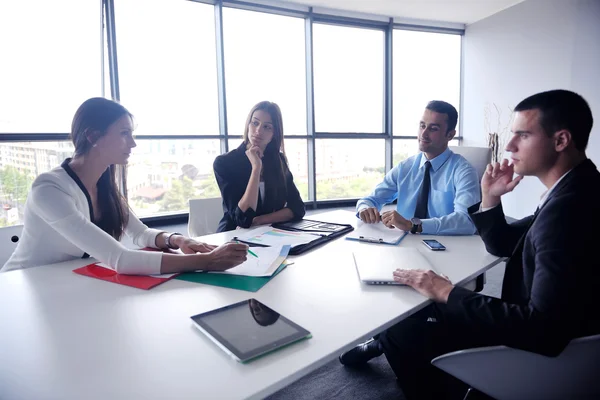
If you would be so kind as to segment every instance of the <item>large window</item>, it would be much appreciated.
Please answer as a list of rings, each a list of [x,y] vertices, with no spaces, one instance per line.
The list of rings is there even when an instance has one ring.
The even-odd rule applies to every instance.
[[[307,141],[304,139],[285,139],[285,149],[289,168],[293,176],[295,185],[298,189],[301,197],[304,201],[308,201],[308,169],[307,146]]]
[[[138,216],[143,217],[162,213],[187,212],[189,199],[219,197],[220,193],[213,172],[213,163],[216,156],[220,154],[220,147],[219,140],[205,140],[138,140],[128,164],[128,195],[131,207]]]
[[[116,0],[115,11],[120,96],[121,102],[134,114],[137,126],[136,135],[166,135],[170,134],[187,135],[219,135],[214,10],[213,6],[190,1],[174,0]]]
[[[322,200],[357,198],[367,195],[383,178],[385,171],[384,150],[385,144],[384,140],[370,139],[318,139],[316,143],[317,199]]]
[[[457,35],[412,31],[394,30],[393,43],[393,109],[393,129],[394,135],[403,136],[416,136],[421,118],[426,105],[431,100],[442,100],[450,103],[459,111],[460,91],[461,36]]]
[[[414,155],[418,153],[418,143],[416,139],[393,139],[393,166],[395,166],[401,162]]]
[[[379,133],[383,132],[384,55],[384,31],[319,24],[314,24],[313,31],[315,119],[315,128],[317,132],[342,132]]]
[[[71,142],[47,142],[0,142],[0,227],[22,223],[25,202],[33,181],[37,175],[55,168],[65,159],[72,155],[73,149]]]
[[[301,10],[247,3],[225,7],[222,2],[178,0],[22,0],[0,2],[0,215],[0,226],[22,223],[25,200],[35,177],[57,166],[74,151],[67,137],[75,110],[86,99],[97,96],[117,99],[134,114],[136,145],[128,164],[127,189],[130,206],[139,217],[188,212],[188,200],[220,196],[212,168],[214,160],[227,145],[230,150],[239,146],[249,110],[261,100],[276,102],[282,110],[286,153],[295,184],[306,202],[355,199],[369,194],[389,169],[386,159],[396,164],[419,152],[416,139],[419,120],[428,100],[446,100],[459,110],[461,35],[395,29],[385,22],[312,14]],[[392,57],[391,88],[385,66]],[[386,47],[386,35],[393,35],[393,47]],[[390,114],[386,113],[390,98],[394,104]]]
[[[0,1],[0,133],[68,133],[73,114],[81,103],[88,98],[102,95],[102,34],[101,1],[63,0],[18,0],[20,1]]]
[[[256,103],[265,100],[277,103],[282,110],[284,134],[306,135],[306,97],[304,23],[304,19],[226,8],[223,14],[224,39],[228,126],[229,135],[242,135],[248,113]]]

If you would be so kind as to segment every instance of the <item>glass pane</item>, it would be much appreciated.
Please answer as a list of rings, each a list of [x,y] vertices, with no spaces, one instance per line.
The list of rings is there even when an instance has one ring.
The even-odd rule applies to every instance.
[[[214,135],[219,133],[214,13],[214,6],[183,0],[120,0],[115,3],[116,30],[119,70],[120,99],[122,103],[135,115],[138,128],[135,134],[209,134]]]
[[[285,139],[285,149],[289,167],[294,179],[294,182],[299,192],[301,197],[304,201],[308,201],[308,171],[307,148],[307,143],[306,139]]]
[[[416,135],[421,117],[427,103],[432,100],[442,100],[452,104],[460,113],[460,74],[461,52],[461,36],[457,35],[410,31],[394,30],[393,45],[394,58],[393,63],[393,131],[395,135],[407,136]]]
[[[317,139],[316,144],[316,162],[317,200],[359,198],[368,195],[379,182],[383,179],[385,170],[385,141],[377,139]]]
[[[18,0],[20,1],[0,1],[0,79],[0,132],[17,133],[69,133],[73,115],[80,104],[88,98],[102,95],[101,57],[102,53],[101,42],[102,36],[101,1],[63,0]]]
[[[413,139],[393,139],[393,166],[398,165],[402,161],[403,161],[419,152],[417,138]]]
[[[158,214],[189,211],[188,200],[192,198],[206,198],[219,197],[220,193],[213,172],[213,163],[216,156],[220,154],[220,146],[218,138],[213,140],[137,140],[137,146],[133,151],[128,164],[128,179],[127,184],[129,201],[130,205],[139,218]]]
[[[0,211],[0,227],[12,225],[22,224],[23,215],[26,198],[35,177],[60,165],[64,159],[72,156],[73,152],[72,142],[0,142],[0,203],[2,207]]]
[[[277,103],[282,110],[284,130],[284,134],[306,135],[306,99],[304,21],[303,19],[228,8],[223,9],[224,30],[224,47],[226,82],[228,129],[229,134],[243,134],[247,114],[256,103],[265,100]]]
[[[240,138],[233,138],[229,139],[229,149],[230,151],[240,146],[242,142],[242,139]]]
[[[316,132],[344,132],[383,133],[384,64],[384,36],[383,31],[318,24],[313,24],[313,33],[315,120]]]

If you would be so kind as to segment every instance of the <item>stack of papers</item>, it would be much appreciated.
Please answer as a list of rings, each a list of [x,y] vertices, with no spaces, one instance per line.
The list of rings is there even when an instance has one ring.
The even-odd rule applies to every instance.
[[[287,266],[291,264],[286,258],[290,250],[290,245],[285,246],[263,247],[251,247],[251,251],[255,253],[258,257],[248,254],[247,260],[238,266],[222,272],[193,272],[180,274],[175,279],[247,291],[256,292]]]
[[[210,272],[213,273],[261,277],[272,276],[285,261],[292,246],[286,245],[282,246],[262,247],[253,247],[250,249],[257,257],[249,253],[245,262],[233,268],[224,271],[216,272]]]
[[[294,231],[290,231],[274,228],[270,226],[264,226],[252,230],[237,237],[243,241],[262,245],[275,246],[281,246],[288,245],[292,247],[312,242],[322,236],[322,235],[315,233],[310,233]],[[254,251],[254,246],[251,251]]]

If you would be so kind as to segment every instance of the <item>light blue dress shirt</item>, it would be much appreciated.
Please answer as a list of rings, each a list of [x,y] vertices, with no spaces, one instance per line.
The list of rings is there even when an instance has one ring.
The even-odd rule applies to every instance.
[[[476,229],[468,214],[468,208],[481,201],[480,188],[476,171],[465,158],[446,149],[443,153],[431,160],[431,168],[430,172],[431,184],[428,201],[428,211],[429,219],[422,219],[422,234],[450,235],[468,235],[476,233]],[[397,199],[397,212],[405,218],[410,220],[414,215],[418,195],[424,176],[426,158],[422,152],[403,161],[386,174],[385,178],[374,190],[370,195],[359,200],[357,204],[357,212],[367,207],[376,207],[380,212],[383,206]]]

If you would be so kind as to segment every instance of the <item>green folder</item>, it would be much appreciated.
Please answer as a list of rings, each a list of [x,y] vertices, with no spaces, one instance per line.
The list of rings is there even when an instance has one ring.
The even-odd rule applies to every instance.
[[[200,283],[246,291],[256,292],[287,266],[288,264],[284,261],[271,276],[265,277],[256,277],[236,275],[202,272],[196,272],[182,273],[173,279],[177,279],[191,282]]]

